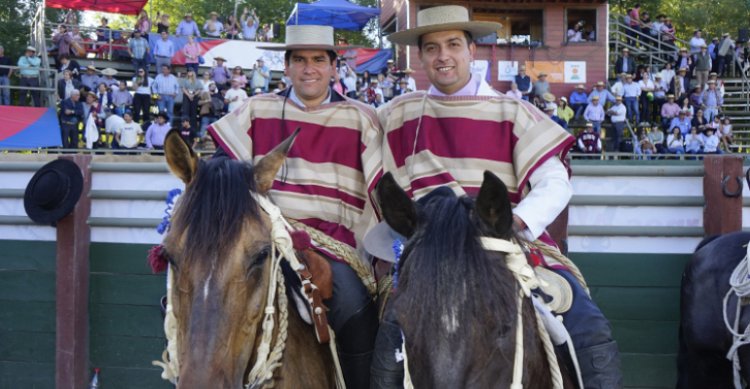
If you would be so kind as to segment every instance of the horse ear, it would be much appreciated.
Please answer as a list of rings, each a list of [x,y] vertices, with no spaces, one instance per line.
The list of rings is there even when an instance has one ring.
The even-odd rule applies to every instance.
[[[387,224],[397,232],[407,238],[413,234],[416,228],[417,220],[417,214],[415,204],[408,195],[397,183],[389,171],[381,179],[376,187],[376,191],[383,216]]]
[[[255,167],[255,179],[258,186],[257,192],[261,194],[266,194],[271,188],[276,175],[287,155],[289,150],[300,131],[300,128],[297,128],[294,133],[278,145],[259,161]]]
[[[165,157],[169,168],[172,173],[183,181],[186,185],[190,183],[195,176],[197,170],[199,159],[192,149],[188,145],[181,136],[178,130],[171,130],[166,136],[164,144]]]
[[[511,231],[512,227],[513,217],[507,188],[503,182],[495,175],[489,171],[484,171],[484,179],[477,198],[475,208],[481,220],[483,221],[501,236],[505,236]]]

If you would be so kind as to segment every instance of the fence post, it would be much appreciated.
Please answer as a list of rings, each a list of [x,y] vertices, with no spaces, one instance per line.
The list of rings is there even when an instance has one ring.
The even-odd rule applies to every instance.
[[[74,389],[86,387],[89,370],[89,313],[88,309],[89,293],[89,262],[90,228],[88,223],[91,207],[89,195],[91,187],[90,155],[75,155],[61,158],[69,159],[76,163],[81,170],[84,180],[82,195],[72,213],[60,220],[57,224],[56,289],[56,348],[55,387],[59,389]]]
[[[703,191],[706,203],[704,209],[704,230],[706,236],[721,234],[742,230],[742,194],[744,186],[744,180],[742,158],[738,156],[724,156],[712,155],[705,157],[704,162],[705,172],[703,182]]]

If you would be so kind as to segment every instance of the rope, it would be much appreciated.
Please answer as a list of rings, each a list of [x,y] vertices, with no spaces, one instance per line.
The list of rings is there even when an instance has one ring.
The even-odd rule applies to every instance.
[[[739,347],[750,344],[750,323],[745,328],[740,334],[739,330],[742,299],[750,296],[750,260],[750,244],[748,244],[746,255],[732,272],[729,280],[730,288],[723,300],[723,316],[724,322],[728,330],[733,335],[733,343],[726,356],[733,364],[734,385],[736,389],[743,389],[740,373],[741,368],[738,351]],[[732,294],[736,294],[737,300],[735,310],[735,319],[731,326],[728,317],[729,300]]]
[[[345,261],[356,273],[373,298],[377,292],[377,286],[372,269],[363,262],[355,249],[348,245],[333,238],[318,230],[293,219],[288,219],[290,225],[295,229],[306,231],[312,240],[339,258]]]
[[[535,242],[526,242],[530,247],[538,249],[546,256],[548,256],[558,261],[569,270],[582,286],[586,292],[590,297],[590,292],[587,284],[580,270],[575,263],[566,256],[560,252],[558,248],[549,245],[543,242],[536,240]]]
[[[552,389],[563,389],[563,379],[555,352],[555,349],[548,332],[544,324],[540,314],[536,309],[534,309],[537,327],[545,352],[551,373],[552,383]],[[571,358],[575,359],[576,357],[573,353]]]
[[[177,350],[177,321],[173,311],[172,298],[172,292],[174,280],[174,275],[170,265],[167,265],[166,292],[167,302],[165,310],[164,329],[167,340],[167,346],[163,352],[161,361],[152,361],[152,365],[163,368],[161,377],[176,385],[179,374],[179,366]]]
[[[523,301],[524,295],[523,291],[519,291],[518,295],[517,310],[517,323],[515,345],[515,351],[513,367],[512,381],[509,389],[523,389],[523,361],[524,355],[523,332]]]

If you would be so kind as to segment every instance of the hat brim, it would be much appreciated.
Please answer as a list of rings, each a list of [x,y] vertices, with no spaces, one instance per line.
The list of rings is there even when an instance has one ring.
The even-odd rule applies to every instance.
[[[388,262],[395,263],[395,254],[393,248],[394,241],[397,239],[404,243],[408,240],[393,230],[385,221],[379,223],[368,231],[364,237],[363,244],[366,252],[376,257]]]
[[[24,208],[29,218],[36,223],[55,226],[56,222],[63,218],[72,212],[80,197],[83,191],[83,176],[81,170],[73,161],[66,159],[57,159],[48,163],[41,168],[33,175],[26,188],[24,196]],[[33,201],[33,195],[36,184],[45,173],[56,170],[65,176],[69,178],[69,186],[64,198],[60,202],[58,206],[52,209],[46,209]]]
[[[360,46],[343,46],[321,45],[309,44],[311,45],[296,45],[292,45],[272,46],[257,46],[258,49],[273,51],[303,50],[315,50],[334,51],[338,51],[352,49],[359,47]]]
[[[494,22],[478,21],[471,21],[469,22],[462,22],[437,24],[419,27],[393,33],[387,36],[388,41],[397,44],[415,46],[417,45],[421,36],[428,33],[446,31],[459,30],[469,32],[474,40],[494,33],[502,28],[502,24]]]

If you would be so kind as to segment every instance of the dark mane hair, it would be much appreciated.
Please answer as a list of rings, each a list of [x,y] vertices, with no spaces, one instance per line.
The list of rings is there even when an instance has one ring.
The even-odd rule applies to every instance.
[[[474,211],[474,200],[467,197],[458,198],[453,194],[433,197],[419,209],[419,227],[407,244],[403,253],[397,290],[393,302],[399,324],[412,335],[429,337],[444,331],[443,317],[447,309],[452,309],[451,315],[460,323],[483,322],[482,329],[493,332],[487,339],[497,338],[499,332],[513,330],[517,309],[517,285],[514,277],[506,265],[502,254],[485,250],[478,239],[482,236],[491,236]],[[410,351],[421,356],[432,351],[415,349]],[[461,337],[467,336],[466,329],[454,335]],[[416,342],[427,346],[434,342]],[[480,331],[479,327],[470,331]]]
[[[186,259],[196,258],[213,258],[223,255],[228,248],[232,247],[242,229],[244,221],[248,218],[259,218],[258,205],[250,193],[256,191],[253,168],[250,164],[236,161],[225,157],[199,162],[196,176],[191,182],[179,201],[179,205],[173,219],[173,227],[185,232],[185,245]]]

